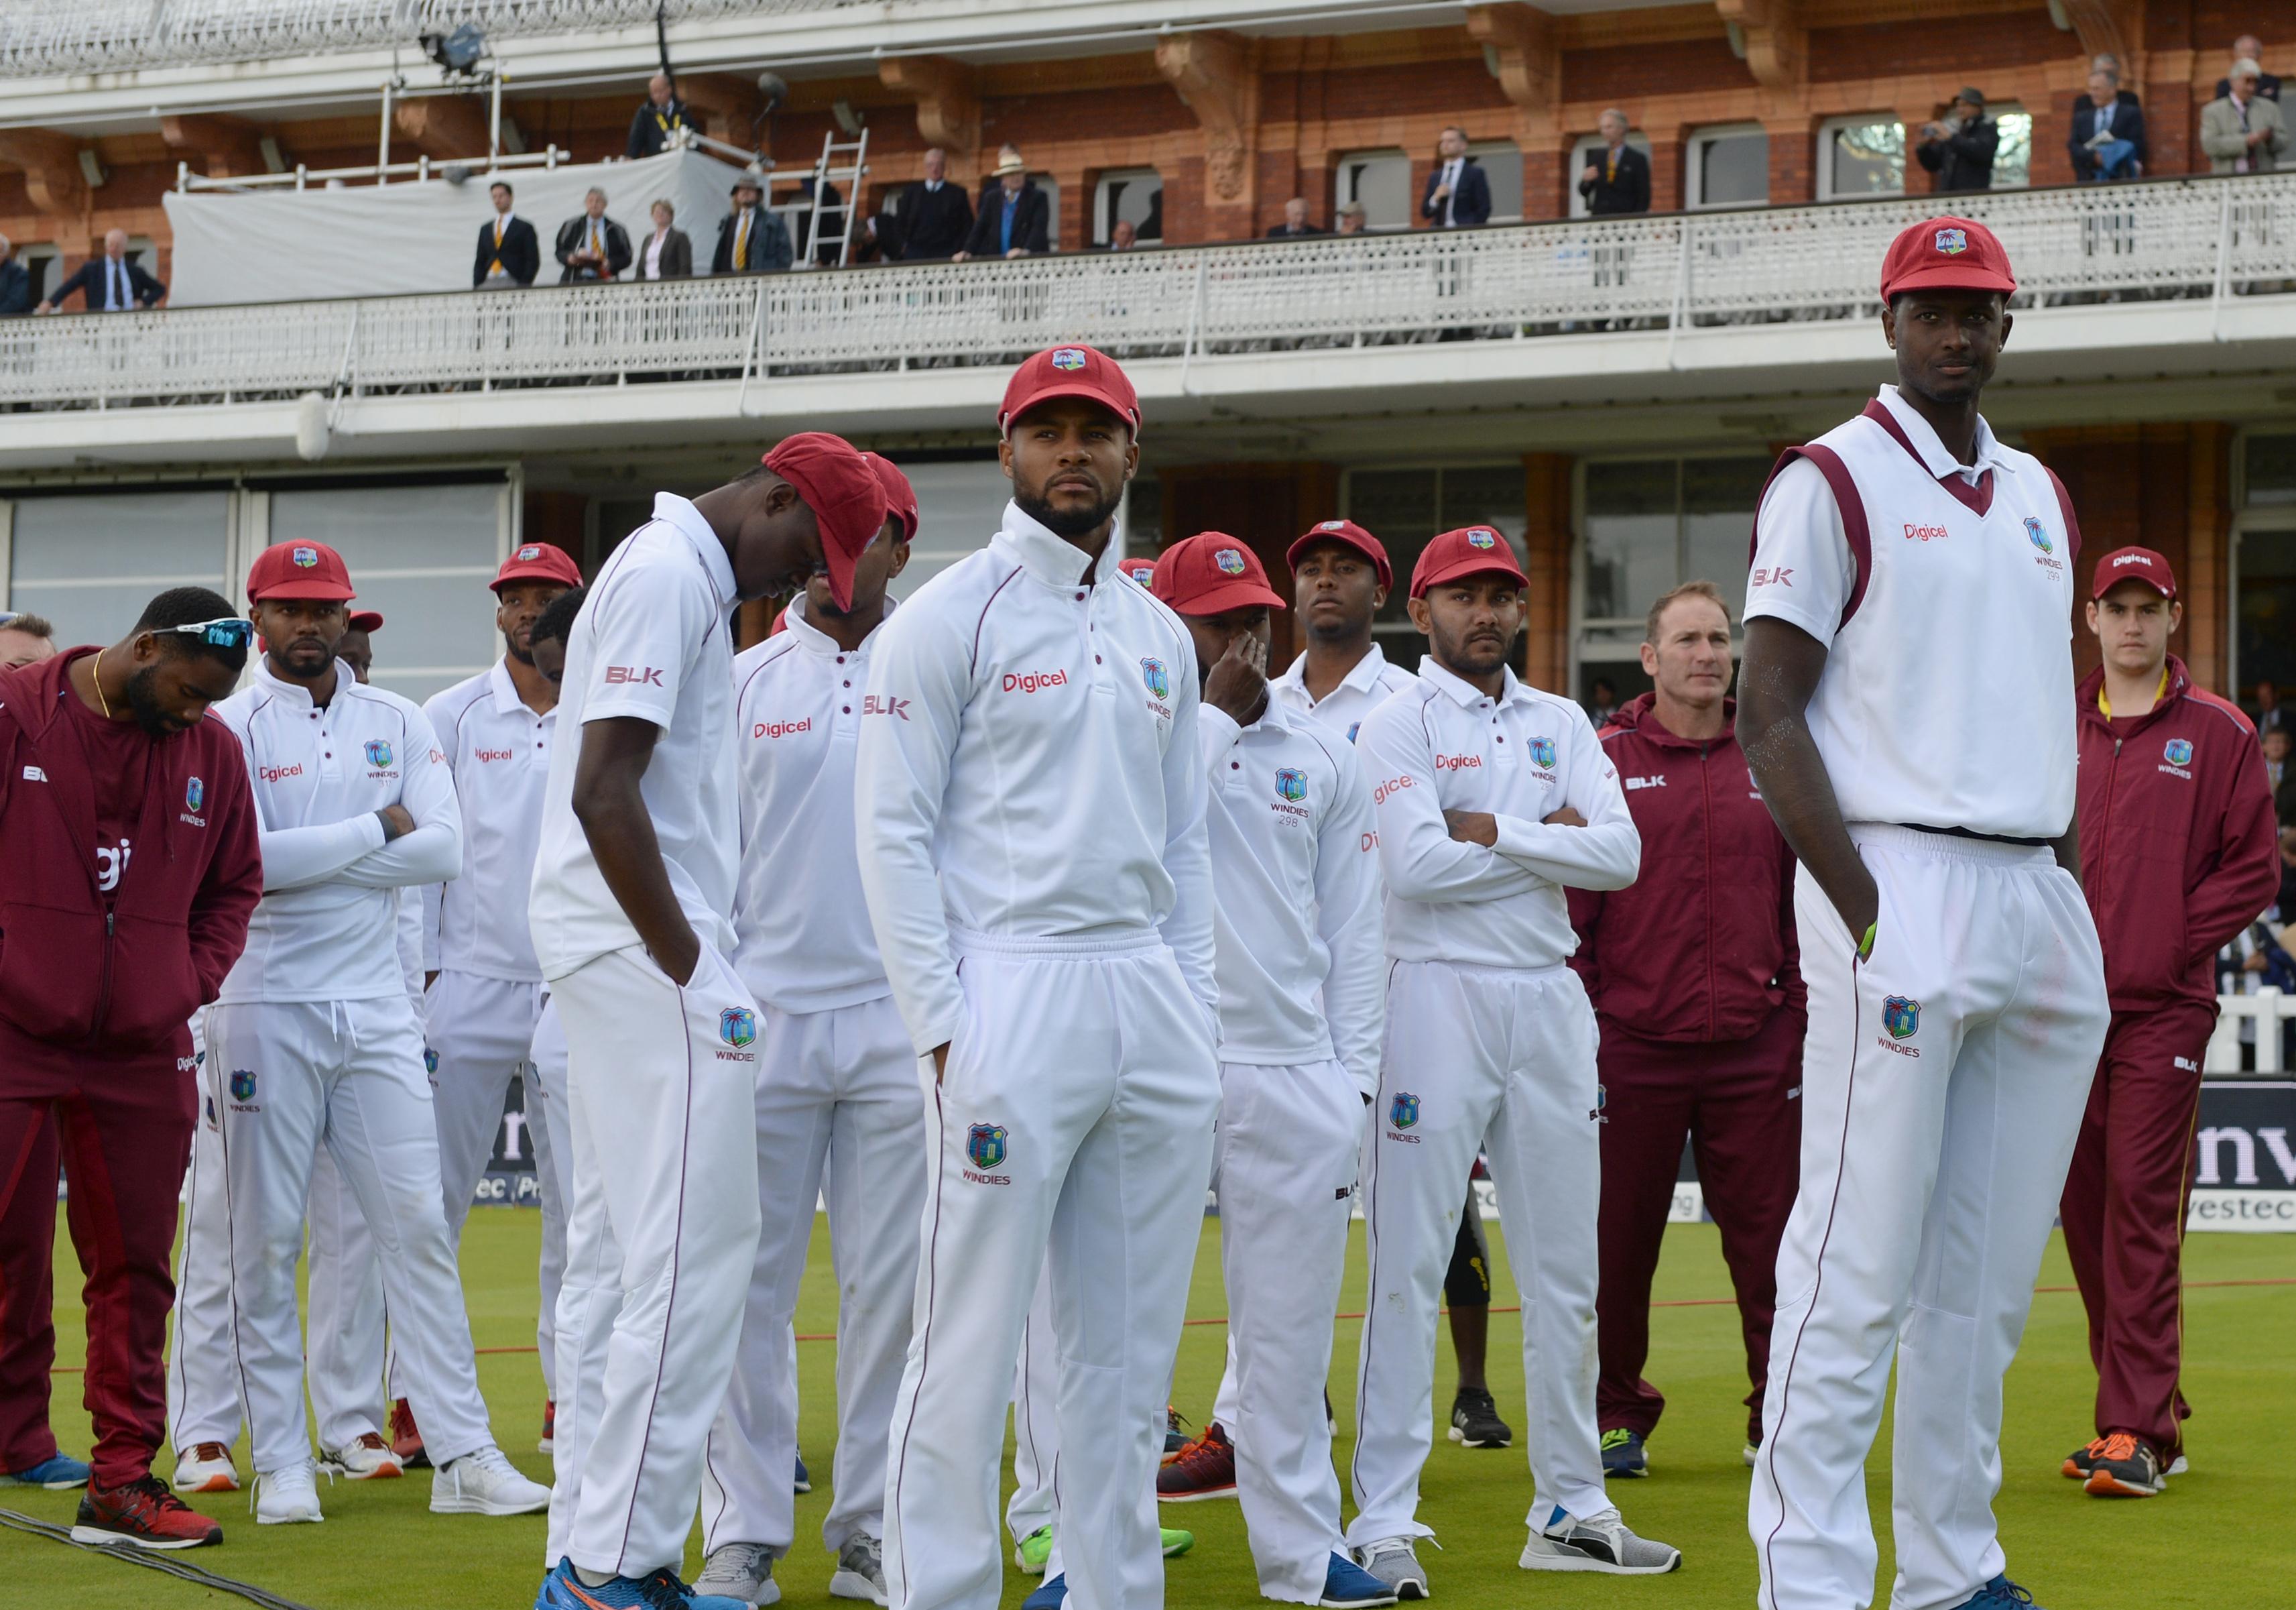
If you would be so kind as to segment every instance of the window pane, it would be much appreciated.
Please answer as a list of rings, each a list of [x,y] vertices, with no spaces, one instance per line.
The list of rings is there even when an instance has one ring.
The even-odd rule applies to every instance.
[[[1766,131],[1753,130],[1718,136],[1705,141],[1700,151],[1700,205],[1707,207],[1767,203],[1769,170],[1768,136]]]
[[[1455,530],[1472,525],[1488,525],[1502,533],[1512,546],[1519,563],[1528,563],[1526,494],[1523,472],[1519,464],[1448,469],[1440,472],[1439,530]]]
[[[1677,565],[1677,465],[1673,462],[1592,464],[1587,469],[1587,540],[1585,616],[1589,620],[1640,617],[1653,599],[1675,584]]]
[[[1771,464],[1764,458],[1691,460],[1684,465],[1685,571],[1682,579],[1710,579],[1721,588],[1734,621],[1742,615],[1752,523]]]
[[[1351,154],[1341,159],[1339,178],[1341,201],[1357,201],[1365,205],[1366,228],[1399,228],[1410,226],[1413,213],[1409,160],[1400,152]]]
[[[1830,132],[1831,194],[1836,198],[1901,193],[1904,182],[1904,127],[1894,119],[1837,127]]]
[[[983,546],[1000,527],[1012,487],[994,460],[901,464],[919,498],[920,526],[908,564],[889,588],[896,599],[906,598],[931,578]]]
[[[2256,682],[2267,678],[2284,689],[2296,685],[2296,532],[2249,532],[2241,536],[2239,549],[2239,595],[2237,602],[2237,665],[2243,693],[2251,692]]]
[[[234,597],[226,571],[229,491],[204,491],[24,498],[13,505],[10,608],[45,615],[56,625],[59,645],[111,642],[125,635],[153,596],[172,587],[201,584]]]
[[[2252,505],[2281,505],[2296,503],[2296,435],[2255,436],[2247,441],[2245,457],[2246,501]]]
[[[1492,222],[1520,219],[1523,215],[1523,160],[1520,149],[1512,141],[1473,144],[1469,152],[1484,171],[1490,193]]]
[[[1104,177],[1100,183],[1102,202],[1096,222],[1096,242],[1105,244],[1116,221],[1129,221],[1142,241],[1161,238],[1160,177],[1154,173],[1135,171]]]
[[[1991,185],[1996,189],[2029,187],[2030,180],[2032,117],[2023,111],[2013,109],[1997,112],[1998,137]]]
[[[1436,472],[1430,470],[1357,472],[1349,478],[1349,518],[1377,536],[1389,553],[1397,582],[1378,617],[1379,620],[1407,622],[1407,578],[1427,542],[1441,527],[1437,524],[1438,486]],[[1516,502],[1519,519],[1522,498],[1518,490]]]

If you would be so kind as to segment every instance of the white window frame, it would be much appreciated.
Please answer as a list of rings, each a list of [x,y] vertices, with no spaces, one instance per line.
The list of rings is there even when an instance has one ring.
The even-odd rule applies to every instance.
[[[1486,159],[1496,155],[1513,158],[1516,165],[1516,182],[1509,193],[1502,197],[1499,185],[1492,185],[1492,211],[1488,221],[1492,225],[1524,221],[1523,199],[1523,154],[1521,147],[1513,139],[1495,139],[1470,143],[1466,154],[1484,168],[1488,182],[1490,171]]]
[[[1706,147],[1720,140],[1758,135],[1768,137],[1769,132],[1761,123],[1742,121],[1700,127],[1692,130],[1685,144],[1685,203],[1686,210],[1725,210],[1764,207],[1770,204],[1767,179],[1763,196],[1754,201],[1708,201],[1702,195],[1703,161]]]
[[[1133,185],[1143,180],[1154,180],[1160,194],[1163,181],[1160,171],[1152,166],[1103,170],[1095,183],[1092,244],[1104,247],[1111,239],[1114,219],[1111,216],[1111,185]],[[1140,243],[1161,243],[1161,234],[1154,237],[1141,235]]]
[[[1573,144],[1565,176],[1570,218],[1583,219],[1591,217],[1587,199],[1578,189],[1581,173],[1594,155],[1607,150],[1606,143],[1598,131],[1581,135]],[[1639,129],[1629,127],[1625,144],[1639,152],[1648,160],[1652,155],[1651,143],[1647,135]],[[1660,207],[1660,198],[1653,190],[1652,207],[1654,211]]]
[[[1901,161],[1896,191],[1862,193],[1837,196],[1833,191],[1833,154],[1836,134],[1846,129],[1884,124],[1895,124],[1899,127],[1901,148],[1910,151],[1909,139],[1914,131],[1906,128],[1896,112],[1884,111],[1844,115],[1824,119],[1816,130],[1814,176],[1816,200],[1822,202],[1841,200],[1880,199],[1888,195],[1904,195],[1906,178]]]
[[[2030,189],[2032,185],[2032,162],[2038,152],[2033,149],[2032,137],[2035,124],[2034,114],[2021,102],[2011,102],[1997,106],[1988,103],[1984,114],[1998,122],[2005,116],[2021,116],[2029,119],[2027,136],[2027,167],[2025,177],[2021,183],[2008,185],[2002,184],[1997,160],[1998,148],[1997,145],[1997,164],[1993,171],[1992,189]]]
[[[1412,228],[1414,201],[1410,181],[1411,160],[1408,153],[1399,147],[1380,147],[1341,152],[1333,164],[1333,226],[1337,230],[1338,209],[1355,198],[1351,191],[1351,181],[1361,169],[1375,162],[1393,162],[1400,165],[1404,173],[1405,217],[1398,222],[1380,223],[1366,217],[1365,233],[1394,233]]]

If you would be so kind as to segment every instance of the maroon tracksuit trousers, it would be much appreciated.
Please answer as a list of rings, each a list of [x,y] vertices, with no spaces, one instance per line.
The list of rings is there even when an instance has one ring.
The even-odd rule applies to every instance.
[[[1651,1289],[1686,1138],[1691,1145],[1707,1208],[1717,1223],[1738,1302],[1750,1382],[1748,1440],[1758,1442],[1774,1312],[1775,1256],[1799,1184],[1800,1091],[1804,1021],[1797,1012],[1780,1008],[1748,1039],[1720,1042],[1660,1042],[1640,1039],[1605,1021],[1597,1059],[1603,1089],[1599,1248],[1597,1420],[1601,1430],[1628,1429],[1648,1438],[1661,1416],[1666,1399],[1642,1374],[1648,1354]]]
[[[0,1195],[0,1473],[18,1474],[54,1458],[58,1450],[48,1419],[53,1355],[53,1236],[59,1156],[56,1126],[52,1120],[38,1126],[12,1192]],[[7,1161],[0,1161],[0,1182],[4,1182]]]
[[[2143,1012],[2114,1012],[2062,1195],[2061,1216],[2068,1253],[2087,1310],[2090,1349],[2099,1378],[2095,1420],[2098,1435],[2128,1432],[2150,1442],[2169,1464],[2181,1450],[2181,1425],[2191,1412],[2178,1388],[2181,1352],[2180,1259],[2189,1189],[2194,1173],[2202,1059],[2218,1013],[2213,1003],[2182,1001]]]

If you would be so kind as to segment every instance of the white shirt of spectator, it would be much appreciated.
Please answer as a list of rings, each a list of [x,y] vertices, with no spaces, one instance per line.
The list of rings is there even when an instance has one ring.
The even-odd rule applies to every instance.
[[[650,280],[658,280],[661,278],[660,261],[661,253],[665,246],[668,231],[666,227],[649,237],[645,248],[642,277]]]
[[[258,657],[246,686],[214,707],[245,750],[258,818],[265,891],[250,920],[246,948],[221,987],[224,1003],[387,998],[406,989],[400,948],[401,889],[454,877],[461,868],[462,826],[452,777],[428,719],[417,706],[395,693],[357,682],[348,662],[337,661],[335,693],[322,710],[301,684],[281,679]],[[387,844],[379,810],[401,804],[415,822],[415,830]]]
[[[2071,822],[2075,792],[2076,718],[2070,650],[2071,582],[2078,543],[2053,476],[2035,457],[2003,446],[1980,418],[1972,466],[1958,464],[1923,418],[1885,385],[1879,398],[1913,450],[1863,414],[1816,439],[1838,456],[1858,492],[1857,522],[1868,553],[1855,554],[1841,507],[1816,463],[1792,459],[1766,489],[1758,515],[1746,617],[1783,619],[1829,647],[1829,657],[1806,717],[1846,821],[1941,826],[2008,837],[2054,839]],[[1948,477],[1976,486],[1990,472],[1992,501],[1981,517],[1944,489]],[[1862,594],[1856,591],[1860,563],[1871,564]]]
[[[537,715],[522,702],[504,661],[433,696],[425,706],[454,778],[464,820],[462,875],[452,883],[425,888],[424,967],[521,982],[539,982],[528,908],[557,711]]]
[[[1388,698],[1415,685],[1417,679],[1410,672],[1388,661],[1377,641],[1320,702],[1314,699],[1306,687],[1307,654],[1300,653],[1270,685],[1274,696],[1292,710],[1308,715],[1350,743],[1356,742],[1362,719]]]
[[[1357,749],[1371,787],[1386,889],[1386,951],[1396,959],[1529,969],[1560,964],[1577,949],[1563,889],[1622,889],[1638,875],[1640,842],[1614,768],[1578,704],[1528,686],[1508,670],[1496,701],[1431,660],[1424,662],[1415,688],[1382,704],[1363,722]],[[1496,845],[1491,848],[1451,838],[1443,814],[1447,809],[1491,813],[1496,819]],[[1546,825],[1543,818],[1567,805],[1588,826]]]
[[[1459,184],[1464,165],[1464,158],[1455,158],[1447,160],[1442,171],[1441,184],[1448,187],[1445,197],[1443,223],[1447,227],[1456,225],[1455,212]]]
[[[732,661],[727,615],[736,597],[732,566],[721,542],[691,501],[660,492],[652,518],[615,551],[593,585],[570,636],[557,718],[569,740],[552,745],[529,915],[537,959],[545,980],[556,981],[600,956],[642,942],[602,877],[571,802],[582,727],[591,721],[633,716],[661,729],[641,785],[672,889],[698,936],[729,962],[734,947],[731,919],[739,846]]]
[[[113,259],[107,257],[105,260],[107,288],[105,308],[107,311],[130,311],[135,304],[132,283],[125,258]]]
[[[734,913],[736,973],[760,1002],[793,1014],[831,1010],[882,998],[890,993],[865,899],[856,844],[855,768],[871,656],[884,630],[882,624],[849,653],[808,621],[801,596],[785,611],[785,630],[738,655],[734,661],[741,784],[742,860]]]
[[[1196,669],[1191,638],[1177,617],[1104,558],[1089,582],[1086,554],[1009,504],[991,541],[918,589],[877,636],[860,737],[856,799],[862,880],[895,998],[921,1055],[950,1040],[964,1013],[950,930],[1018,938],[1122,938],[1160,932],[1209,1017],[1218,1006]]]
[[[1208,821],[1220,980],[1219,1057],[1225,1063],[1272,1066],[1305,1066],[1337,1057],[1367,1097],[1376,1094],[1384,1012],[1385,969],[1381,934],[1377,839],[1367,787],[1351,749],[1319,724],[1271,698],[1259,720],[1245,727],[1210,704],[1200,710],[1201,742],[1209,784]]]

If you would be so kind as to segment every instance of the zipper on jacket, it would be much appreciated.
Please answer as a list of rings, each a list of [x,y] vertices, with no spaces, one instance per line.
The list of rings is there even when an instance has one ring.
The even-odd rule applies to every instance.
[[[2103,908],[2111,847],[2111,833],[2113,820],[2112,805],[2118,777],[2118,764],[2123,747],[2123,738],[2114,735],[2112,761],[2108,768],[2106,791],[2103,804],[2098,875],[2098,886],[2093,903],[2097,910]]]
[[[99,988],[94,1014],[89,1031],[89,1038],[93,1039],[101,1034],[108,1018],[109,991],[113,972],[113,941],[116,914],[113,907],[107,905],[104,915],[106,941],[100,971]]]
[[[1712,839],[1715,826],[1710,793],[1710,769],[1708,764],[1710,746],[1702,742],[1699,747],[1702,789],[1702,824],[1704,862],[1703,884],[1707,907],[1708,941],[1705,949],[1708,958],[1709,1043],[1715,1041],[1718,1033],[1718,983],[1715,963],[1716,898],[1712,880]]]

